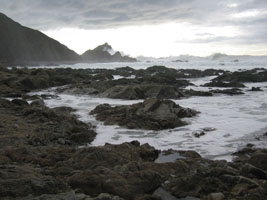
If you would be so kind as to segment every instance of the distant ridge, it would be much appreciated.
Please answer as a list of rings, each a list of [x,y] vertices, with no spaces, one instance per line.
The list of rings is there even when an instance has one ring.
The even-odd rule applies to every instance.
[[[101,63],[110,62],[135,62],[138,61],[134,58],[129,57],[127,56],[123,56],[119,51],[115,52],[112,48],[108,43],[106,43],[104,44],[99,46],[92,50],[89,50],[82,54],[82,57],[85,62]]]
[[[5,65],[28,65],[49,64],[54,63],[52,64],[74,63],[80,61],[81,57],[73,51],[69,49],[65,46],[57,41],[47,36],[39,31],[29,28],[23,26],[9,18],[4,14],[0,13],[0,64]]]

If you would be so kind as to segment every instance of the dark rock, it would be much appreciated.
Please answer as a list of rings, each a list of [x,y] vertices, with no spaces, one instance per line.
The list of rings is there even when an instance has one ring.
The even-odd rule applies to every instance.
[[[235,95],[240,95],[244,94],[240,89],[236,88],[230,88],[232,89],[228,89],[218,90],[220,89],[216,90],[211,90],[209,91],[216,94],[220,94]]]
[[[216,193],[212,193],[208,195],[208,200],[224,200],[225,198],[224,194],[220,192]]]
[[[253,154],[248,161],[248,162],[256,167],[265,171],[267,171],[267,152],[260,152]]]
[[[45,176],[40,173],[40,170],[38,170],[29,166],[4,165],[3,165],[0,165],[1,172],[0,187],[0,198],[7,197],[5,196],[16,198],[27,196],[30,194],[36,195],[47,194],[51,194],[67,190],[67,187],[65,183],[54,178],[49,176]]]
[[[101,94],[101,96],[109,98],[120,99],[127,99],[131,100],[138,99],[145,99],[146,97],[142,89],[139,88],[141,87],[135,86],[116,86],[111,88],[110,88],[105,91],[105,92]]]
[[[245,87],[245,85],[241,83],[235,82],[228,82],[216,81],[212,81],[212,82],[204,84],[203,86],[206,87],[235,87],[239,88],[241,87]]]
[[[259,87],[253,87],[248,91],[264,91]]]
[[[179,60],[172,61],[175,62],[188,62],[188,60],[183,60],[177,59]]]
[[[267,175],[266,172],[249,164],[244,164],[246,165],[242,166],[241,171],[241,175],[251,178],[263,179],[267,179]]]
[[[83,53],[82,56],[83,60],[89,62],[101,63],[108,62],[135,62],[138,61],[134,58],[133,58],[126,56],[122,56],[120,52],[115,52],[115,54],[110,53],[110,51],[113,51],[112,47],[108,44],[106,43],[104,44],[99,46],[92,50],[89,50]]]
[[[203,131],[199,132],[194,132],[193,135],[198,138],[200,138],[200,137],[205,135],[207,134]]]
[[[191,90],[193,89],[186,90],[185,89],[181,90],[181,93],[185,95],[184,96],[190,97],[193,96],[212,96],[214,95],[210,92],[202,91]]]
[[[219,81],[236,82],[263,82],[267,81],[267,70],[263,68],[254,68],[256,69],[242,71],[232,72],[228,72],[221,75],[214,79],[212,80],[215,81]]]
[[[65,107],[60,108],[50,109],[41,104],[34,104],[33,106],[29,106],[25,100],[16,99],[11,102],[7,100],[0,100],[0,124],[5,124],[5,127],[3,129],[2,139],[0,142],[4,146],[13,144],[14,145],[18,142],[24,142],[28,143],[32,145],[46,145],[56,143],[59,141],[63,144],[68,144],[72,143],[79,144],[83,144],[90,143],[94,138],[96,134],[93,130],[93,127],[82,122],[76,119],[76,117],[70,113],[73,110]]]
[[[127,99],[132,100],[136,99],[157,98],[168,98],[175,99],[179,98],[184,97],[184,94],[177,89],[177,88],[173,86],[161,85],[152,85],[154,84],[149,85],[144,84],[144,85],[123,86],[116,86],[109,89],[102,93],[101,96],[110,98],[121,99]]]
[[[152,98],[146,100],[142,103],[135,104],[130,106],[123,106],[111,107],[108,105],[101,105],[96,107],[90,114],[96,114],[96,120],[104,121],[106,125],[112,125],[116,124],[121,126],[125,126],[131,129],[140,129],[157,130],[173,128],[180,126],[186,125],[187,124],[179,119],[185,117],[190,117],[194,116],[198,113],[191,109],[186,109],[181,107],[173,102],[169,100],[161,100]]]
[[[173,196],[165,190],[164,189],[160,187],[159,189],[158,187],[158,189],[154,191],[153,196],[159,197],[161,200],[178,200],[177,198]]]
[[[27,101],[23,99],[15,99],[11,101],[14,105],[21,106],[28,106],[29,105]]]
[[[45,104],[43,100],[39,99],[40,100],[36,100],[32,101],[30,105],[33,106],[44,106]]]

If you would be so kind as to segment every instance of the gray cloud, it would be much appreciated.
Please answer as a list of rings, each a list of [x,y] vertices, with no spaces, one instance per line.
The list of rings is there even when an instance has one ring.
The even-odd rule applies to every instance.
[[[239,41],[254,41],[266,43],[267,27],[266,29],[267,15],[267,0],[173,0],[89,0],[11,0],[0,0],[0,11],[17,21],[27,26],[42,30],[55,29],[63,27],[77,27],[87,29],[98,29],[120,27],[132,25],[149,24],[156,24],[170,22],[185,22],[207,26],[234,26],[246,34],[242,36],[244,38],[238,38]],[[201,42],[207,42],[237,40],[236,38],[221,37],[217,38],[211,35]],[[254,12],[260,12],[256,16],[244,18],[233,18],[234,14],[245,12]],[[230,7],[230,4],[239,5]]]

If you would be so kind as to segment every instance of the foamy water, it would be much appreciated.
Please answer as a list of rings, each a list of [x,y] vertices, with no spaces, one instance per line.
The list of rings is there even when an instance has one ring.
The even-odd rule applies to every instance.
[[[57,94],[60,98],[45,100],[46,105],[50,107],[67,106],[72,107],[76,110],[75,114],[84,122],[89,122],[96,126],[97,135],[95,140],[90,144],[95,146],[107,143],[117,144],[134,140],[138,140],[142,143],[147,143],[159,149],[195,150],[205,157],[215,159],[225,159],[230,160],[232,153],[245,146],[249,143],[253,144],[257,147],[265,147],[267,143],[265,139],[258,140],[257,137],[263,135],[267,130],[267,82],[265,83],[250,83],[244,84],[248,87],[243,89],[244,95],[229,96],[222,94],[215,95],[211,97],[194,97],[174,100],[179,105],[201,111],[196,117],[184,119],[190,124],[182,127],[169,130],[157,131],[131,130],[117,126],[104,126],[102,122],[97,121],[89,112],[94,109],[97,105],[106,103],[113,105],[130,105],[139,102],[143,100],[122,100],[103,98],[98,98],[86,95],[78,96],[63,94]],[[208,90],[208,88],[198,87],[215,77],[203,77],[189,80],[197,86],[187,87],[197,90]],[[252,87],[260,87],[265,91],[255,92],[247,91]],[[53,89],[37,92],[37,94],[51,94],[55,93]],[[198,138],[193,135],[199,133],[205,129],[205,135]],[[105,68],[114,68],[114,63]],[[254,68],[255,65],[248,67],[242,67],[249,69]],[[212,66],[206,66],[207,69]],[[228,69],[228,66],[222,69]]]

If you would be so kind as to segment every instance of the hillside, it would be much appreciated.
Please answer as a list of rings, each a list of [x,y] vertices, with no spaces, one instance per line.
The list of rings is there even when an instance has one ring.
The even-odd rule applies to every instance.
[[[0,64],[7,65],[26,65],[31,64],[68,63],[72,63],[76,62],[80,60],[80,56],[57,41],[45,35],[39,31],[28,28],[23,26],[9,18],[4,14],[0,13]]]

